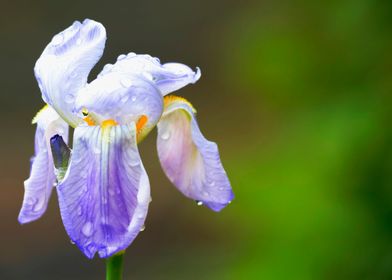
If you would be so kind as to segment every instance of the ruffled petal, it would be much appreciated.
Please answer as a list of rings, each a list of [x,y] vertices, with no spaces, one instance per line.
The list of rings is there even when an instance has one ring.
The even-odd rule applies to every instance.
[[[180,63],[169,63],[161,64],[158,58],[151,57],[150,55],[137,55],[134,53],[130,53],[127,55],[120,55],[114,65],[108,64],[99,75],[99,77],[113,72],[117,72],[129,75],[136,75],[144,77],[154,83],[159,89],[163,95],[173,92],[191,83],[192,84],[197,82],[201,75],[200,69],[197,67],[195,72],[189,67]]]
[[[185,99],[173,96],[167,96],[165,99],[165,108],[161,119],[158,124],[158,138],[157,143],[158,153],[162,168],[170,180],[184,195],[205,205],[215,211],[219,211],[232,201],[234,197],[230,183],[221,162],[217,146],[214,142],[208,141],[204,137],[200,131],[194,115],[195,111],[190,103],[185,100]]]
[[[25,192],[22,207],[19,214],[18,221],[23,224],[33,221],[41,217],[45,211],[55,182],[55,177],[53,161],[51,154],[50,143],[50,139],[53,135],[57,134],[61,135],[64,139],[68,139],[68,126],[51,107],[46,106],[37,114],[32,123],[37,123],[37,127],[35,137],[35,154],[32,161],[30,176],[24,183]]]
[[[34,69],[36,78],[42,93],[42,97],[46,103],[50,104],[59,114],[65,120],[74,127],[79,123],[80,119],[73,115],[74,100],[80,88],[85,85],[90,71],[102,55],[106,39],[106,32],[104,27],[100,23],[87,19],[81,23],[76,21],[68,28],[53,37],[52,41],[48,44],[41,56],[37,61]]]
[[[163,111],[163,98],[160,92],[153,83],[143,78],[132,75],[123,74],[123,73],[112,72],[104,76],[99,77],[87,86],[81,91],[76,100],[76,108],[79,112],[85,109],[90,113],[92,117],[98,124],[107,119],[112,119],[121,124],[125,124],[133,122],[137,123],[139,119],[143,116],[145,117],[145,122],[142,133],[143,136],[149,132],[156,124],[159,120]]]
[[[128,247],[143,227],[147,212],[150,199],[149,181],[139,155],[136,143],[136,129],[134,123],[129,125],[101,126],[82,126],[75,129],[74,139],[74,147],[71,157],[69,168],[63,180],[57,188],[61,214],[65,228],[71,239],[83,252],[87,257],[92,258],[96,252],[104,259]]]

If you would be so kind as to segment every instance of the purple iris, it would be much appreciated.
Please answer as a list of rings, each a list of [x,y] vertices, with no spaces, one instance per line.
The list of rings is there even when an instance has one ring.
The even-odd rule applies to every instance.
[[[157,125],[158,130],[157,149],[162,168],[172,183],[186,196],[216,211],[221,211],[233,198],[230,183],[220,161],[217,145],[205,139],[198,127],[193,106],[183,98],[168,94],[198,80],[200,76],[200,70],[194,71],[185,65],[178,63],[161,64],[159,60],[148,55],[137,55],[133,53],[119,56],[116,63],[107,65],[94,81],[86,83],[90,71],[102,55],[106,39],[106,31],[102,24],[88,19],[81,23],[77,21],[68,28],[53,37],[36,63],[34,71],[44,100],[47,104],[32,121],[37,124],[35,139],[35,155],[33,159],[30,176],[24,183],[25,193],[22,207],[18,218],[20,223],[31,222],[41,217],[45,211],[58,174],[63,171],[57,187],[61,215],[67,233],[88,258],[92,258],[97,251],[100,257],[105,258],[127,248],[143,228],[150,200],[150,187],[148,178],[139,155],[137,144]],[[51,151],[51,137],[54,142],[59,134],[67,143],[69,126],[75,128],[71,156],[65,169],[57,168],[60,164],[52,160],[56,153]]]

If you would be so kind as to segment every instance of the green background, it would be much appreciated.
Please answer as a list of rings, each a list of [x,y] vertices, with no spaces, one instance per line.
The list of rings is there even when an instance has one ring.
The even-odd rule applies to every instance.
[[[391,125],[392,5],[390,1],[368,0],[316,1],[236,1],[232,0],[200,1],[8,1],[1,0],[0,21],[0,102],[1,106],[0,171],[0,234],[1,238],[0,279],[104,279],[104,262],[97,258],[90,262],[69,240],[61,222],[55,191],[46,214],[36,222],[21,226],[16,221],[23,195],[23,181],[29,175],[29,159],[33,152],[34,127],[29,122],[43,104],[33,73],[34,64],[51,37],[68,26],[76,19],[92,18],[103,23],[107,30],[108,38],[104,55],[91,75],[92,80],[105,63],[114,62],[118,54],[132,52],[156,55],[164,62],[177,61],[203,70],[200,82],[176,92],[189,100],[197,108],[199,125],[205,136],[219,144],[222,161],[231,181],[236,199],[220,213],[215,213],[183,197],[168,181],[160,168],[155,145],[156,132],[151,133],[140,147],[143,162],[150,177],[153,198],[145,229],[127,250],[125,262],[125,279],[300,279],[392,279],[392,129]]]

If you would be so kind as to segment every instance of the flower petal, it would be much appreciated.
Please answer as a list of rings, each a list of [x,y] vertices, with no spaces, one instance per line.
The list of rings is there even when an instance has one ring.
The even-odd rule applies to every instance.
[[[227,205],[234,197],[229,180],[221,163],[217,145],[204,138],[200,131],[194,115],[195,111],[190,103],[185,100],[185,99],[173,96],[167,96],[165,99],[165,109],[161,119],[158,124],[158,136],[157,145],[159,158],[163,169],[170,180],[184,195],[205,205],[215,211],[219,211]]]
[[[150,199],[149,181],[139,155],[136,143],[136,129],[134,123],[122,126],[83,126],[75,128],[74,147],[69,168],[63,180],[57,188],[62,218],[66,230],[71,238],[88,258],[92,258],[97,251],[100,257],[105,258],[127,248],[143,227],[147,212]]]
[[[54,167],[50,147],[50,137],[56,134],[62,135],[65,140],[68,136],[68,126],[51,107],[45,106],[37,115],[32,122],[37,123],[37,127],[35,137],[35,155],[32,160],[30,176],[24,183],[25,190],[23,202],[18,219],[20,223],[27,223],[35,220],[41,217],[45,211],[50,197],[55,179]]]
[[[145,134],[153,128],[160,119],[163,109],[163,98],[160,92],[153,83],[148,81],[143,78],[121,73],[113,72],[103,76],[99,77],[83,89],[78,96],[76,100],[76,110],[81,111],[83,107],[89,111],[98,123],[111,118],[120,124],[125,124],[138,121],[143,114],[147,119],[143,133]]]
[[[200,69],[198,68],[194,71],[186,65],[179,63],[169,63],[161,64],[158,58],[151,57],[150,55],[137,55],[134,53],[130,53],[127,55],[120,55],[117,61],[114,65],[108,64],[99,75],[100,77],[112,72],[117,72],[130,75],[137,75],[142,76],[153,82],[159,89],[163,95],[173,92],[191,83],[196,83],[201,75]]]
[[[105,29],[100,23],[87,19],[81,23],[76,21],[68,28],[53,37],[52,41],[48,44],[41,56],[37,61],[34,69],[36,78],[42,93],[42,97],[46,103],[50,104],[68,123],[75,127],[80,120],[72,114],[75,98],[79,89],[85,85],[90,71],[102,55],[106,39],[106,33]]]

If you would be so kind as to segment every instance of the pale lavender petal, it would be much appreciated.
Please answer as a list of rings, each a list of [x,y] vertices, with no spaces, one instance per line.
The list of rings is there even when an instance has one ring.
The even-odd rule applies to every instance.
[[[165,109],[161,119],[158,124],[158,136],[157,145],[159,158],[163,169],[170,180],[184,195],[205,205],[215,211],[219,211],[232,201],[234,197],[230,183],[221,162],[217,146],[214,142],[208,141],[204,137],[200,131],[194,115],[194,110],[190,103],[181,98],[169,96],[165,98]]]
[[[37,61],[34,69],[36,78],[40,87],[44,101],[52,106],[61,116],[64,119],[74,127],[81,121],[72,113],[75,98],[79,89],[85,85],[90,71],[102,55],[106,39],[106,33],[105,29],[100,23],[87,19],[81,23],[76,21],[68,28],[53,37],[52,41],[48,44],[41,56]]]
[[[55,177],[53,161],[50,148],[50,139],[53,135],[58,134],[62,136],[66,140],[68,137],[68,126],[51,107],[46,107],[38,113],[34,121],[37,125],[35,137],[35,154],[32,161],[30,176],[24,183],[25,191],[22,207],[19,214],[18,221],[23,224],[33,221],[41,217],[46,210],[47,206],[55,181]]]
[[[83,89],[78,96],[76,100],[76,110],[80,111],[85,108],[91,113],[98,123],[111,118],[120,124],[125,124],[133,122],[137,122],[143,114],[147,118],[147,122],[144,126],[143,134],[148,133],[156,124],[160,119],[163,109],[163,98],[160,92],[154,84],[144,78],[113,72],[103,76],[99,77]]]
[[[69,168],[62,182],[57,188],[61,214],[65,228],[71,239],[83,252],[87,257],[92,258],[97,251],[100,257],[105,258],[127,248],[143,227],[147,212],[150,199],[150,191],[148,178],[140,158],[136,143],[136,129],[134,123],[129,125],[100,127],[100,126],[79,127],[75,129],[74,140],[74,149],[72,153]]]
[[[128,75],[137,75],[145,78],[154,83],[159,89],[163,95],[173,92],[189,84],[192,84],[197,82],[201,75],[200,69],[197,67],[195,72],[189,67],[180,63],[169,63],[161,64],[158,58],[151,57],[150,55],[137,55],[133,53],[129,53],[128,55],[120,55],[117,61],[114,65],[108,64],[99,75],[99,77],[103,76],[109,73],[116,72]]]

